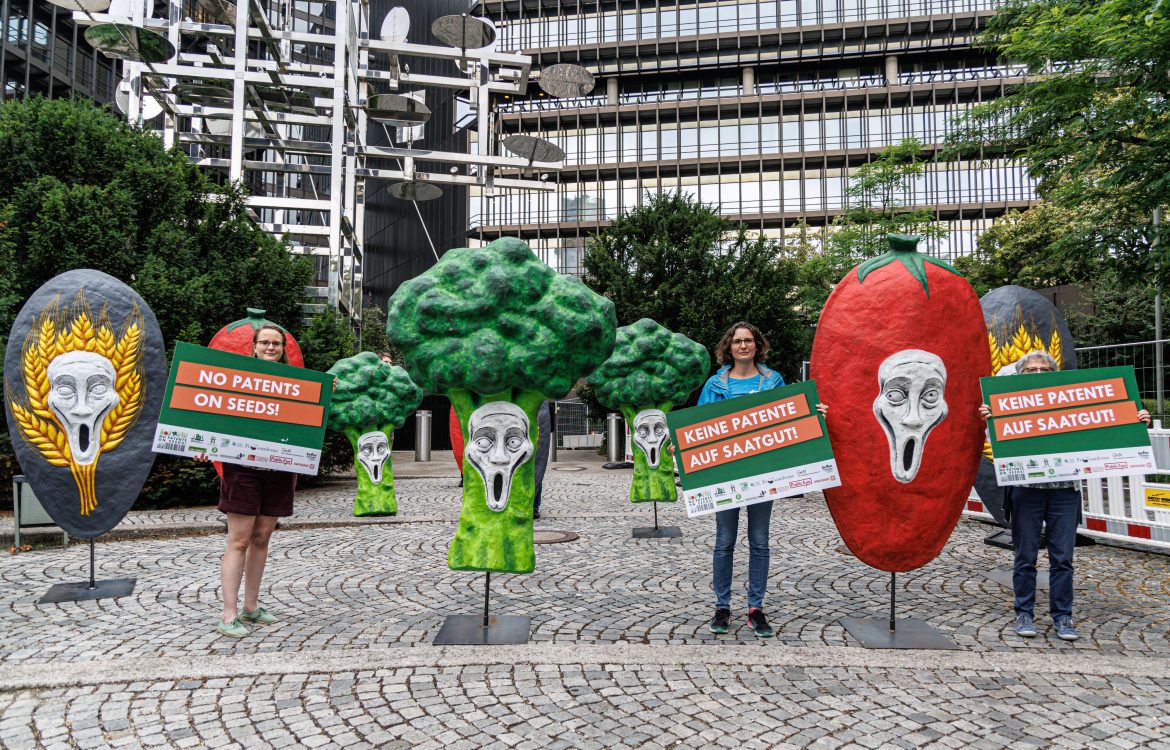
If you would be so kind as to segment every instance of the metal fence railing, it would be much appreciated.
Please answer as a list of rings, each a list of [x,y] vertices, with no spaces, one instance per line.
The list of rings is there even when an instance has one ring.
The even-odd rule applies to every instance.
[[[1139,394],[1154,417],[1166,421],[1166,414],[1164,385],[1166,377],[1165,345],[1170,339],[1100,346],[1082,347],[1076,349],[1078,367],[1082,369],[1115,366],[1133,366],[1139,388]]]
[[[605,413],[593,414],[585,403],[575,400],[556,401],[556,432],[558,449],[595,449],[601,446],[605,430]]]

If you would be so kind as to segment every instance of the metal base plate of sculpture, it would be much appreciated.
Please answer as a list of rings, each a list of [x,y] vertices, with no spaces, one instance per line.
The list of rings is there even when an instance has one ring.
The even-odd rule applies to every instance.
[[[423,393],[403,368],[386,364],[375,353],[363,352],[355,356],[340,360],[327,371],[337,378],[329,418],[329,429],[345,434],[354,450],[358,486],[354,501],[354,516],[394,515],[397,511],[390,456],[394,429],[401,427],[421,402]]]
[[[59,274],[37,290],[20,311],[10,334],[5,359],[5,405],[13,447],[24,474],[54,522],[71,535],[91,541],[120,523],[135,501],[155,459],[150,449],[164,391],[167,371],[162,336],[152,312],[139,295],[117,279],[97,271],[85,269]],[[97,588],[91,572],[90,589]]]
[[[672,332],[650,319],[644,318],[617,330],[614,353],[587,379],[599,401],[606,407],[619,410],[629,426],[633,444],[634,470],[630,493],[631,502],[677,502],[677,493],[673,460],[666,449],[669,443],[666,414],[674,405],[684,403],[689,395],[706,381],[711,359],[703,346],[681,334]],[[682,536],[678,527],[659,527],[655,505],[654,526],[634,529],[634,538],[665,538]]]

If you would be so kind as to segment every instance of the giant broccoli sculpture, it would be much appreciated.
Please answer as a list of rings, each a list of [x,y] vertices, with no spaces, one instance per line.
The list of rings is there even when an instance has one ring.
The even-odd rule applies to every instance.
[[[346,435],[354,450],[358,487],[354,502],[354,516],[392,515],[397,512],[390,458],[393,429],[400,427],[421,402],[423,393],[403,368],[384,364],[375,353],[363,352],[355,356],[339,360],[327,371],[337,378],[328,421],[328,428]]]
[[[544,399],[565,397],[575,383],[608,357],[613,348],[616,323],[613,303],[586,288],[578,279],[555,273],[519,239],[501,238],[483,247],[449,250],[433,268],[400,286],[389,303],[387,333],[403,354],[407,368],[426,392],[446,394],[454,406],[465,441],[463,500],[458,527],[448,554],[450,569],[528,573],[535,567],[532,527],[537,410]]]
[[[608,408],[620,410],[629,426],[634,445],[635,466],[630,494],[631,502],[675,502],[677,498],[672,460],[663,454],[668,437],[665,413],[686,400],[690,393],[703,384],[708,374],[710,359],[705,347],[681,334],[672,332],[651,319],[643,318],[630,325],[618,329],[614,353],[587,379],[599,401]]]

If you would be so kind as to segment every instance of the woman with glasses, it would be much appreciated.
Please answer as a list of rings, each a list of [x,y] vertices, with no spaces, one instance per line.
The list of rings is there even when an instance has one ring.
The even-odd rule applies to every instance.
[[[1012,529],[1015,630],[1020,637],[1032,638],[1037,635],[1033,612],[1036,590],[1036,564],[1043,531],[1046,536],[1049,565],[1049,609],[1056,635],[1063,640],[1074,641],[1080,637],[1072,622],[1073,586],[1073,557],[1077,529],[1080,522],[1082,502],[1077,483],[1072,481],[1058,481],[1005,487],[1004,510]],[[1046,352],[1037,350],[1026,354],[1017,361],[1014,373],[1005,366],[999,374],[1025,375],[1054,372],[1057,368],[1054,358]],[[1138,420],[1149,424],[1150,413],[1139,405]],[[985,421],[991,416],[989,405],[983,403],[978,411]]]
[[[224,463],[218,508],[227,516],[227,548],[222,559],[220,572],[223,601],[222,617],[218,625],[218,633],[239,639],[249,632],[243,621],[264,626],[278,620],[258,603],[259,589],[267,558],[269,540],[280,517],[292,515],[296,477],[294,473]],[[266,325],[255,329],[252,346],[252,356],[265,361],[287,363],[285,333],[275,326]],[[237,609],[241,580],[244,584],[243,610]]]
[[[768,341],[755,325],[741,321],[729,328],[717,345],[716,355],[720,368],[705,384],[698,400],[700,405],[776,388],[786,385],[781,375],[764,364],[763,360],[769,349]],[[746,506],[749,551],[748,608],[748,621],[757,637],[771,637],[773,633],[762,608],[767,583],[770,553],[769,546],[769,531],[772,501],[765,501]],[[730,625],[731,584],[734,549],[737,537],[740,507],[716,512],[716,536],[713,555],[713,585],[716,601],[715,614],[709,625],[710,632],[718,634],[728,633]]]

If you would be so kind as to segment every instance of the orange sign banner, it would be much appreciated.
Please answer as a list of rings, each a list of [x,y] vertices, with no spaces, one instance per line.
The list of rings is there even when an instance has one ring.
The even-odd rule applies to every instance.
[[[762,428],[808,415],[811,411],[805,394],[798,394],[788,400],[751,408],[691,425],[677,432],[680,450],[719,440],[726,440],[736,435],[753,432]]]
[[[309,404],[236,394],[175,385],[169,407],[191,411],[318,427],[323,424],[323,408],[316,404]]]
[[[1134,424],[1137,420],[1137,405],[1132,401],[1124,401],[1104,406],[1094,406],[1054,411],[1002,419],[995,422],[996,438],[1001,441],[1034,437],[1101,428],[1123,424]]]
[[[760,431],[737,435],[732,438],[681,453],[683,470],[688,473],[705,469],[818,438],[823,435],[819,419],[815,415],[791,421]]]
[[[287,399],[312,403],[317,403],[320,399],[321,387],[319,383],[305,380],[256,373],[187,361],[179,363],[175,381],[176,385],[184,385]]]
[[[1096,381],[1060,386],[1052,386],[992,395],[990,405],[992,416],[996,417],[1062,408],[1083,406],[1123,400],[1127,398],[1124,381],[1120,377]]]

